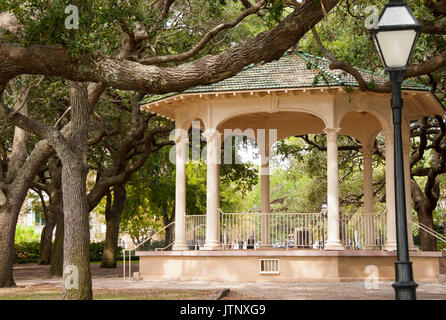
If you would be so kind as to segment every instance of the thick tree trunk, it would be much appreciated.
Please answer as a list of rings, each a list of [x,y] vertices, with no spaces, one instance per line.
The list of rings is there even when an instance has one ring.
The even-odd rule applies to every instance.
[[[68,161],[63,161],[62,178],[63,199],[64,213],[64,265],[64,289],[62,295],[63,299],[92,299],[92,288],[90,270],[89,213],[86,198],[86,181],[88,169],[83,162],[78,159],[71,159]]]
[[[50,216],[51,215],[46,215],[46,223],[42,231],[41,238],[40,247],[40,251],[39,264],[42,265],[46,265],[50,264],[51,261],[52,245],[53,234],[56,223],[54,217]]]
[[[415,180],[411,179],[411,192],[414,203],[414,209],[417,213],[418,219],[420,223],[434,230],[433,219],[433,209],[425,195]],[[420,233],[421,249],[423,251],[436,251],[436,238],[430,234],[420,229],[419,232]]]
[[[4,187],[2,193],[6,193],[6,201],[0,201],[0,287],[8,287],[14,285],[13,276],[14,248],[14,244],[15,232],[19,213],[27,194],[29,188],[34,178],[42,166],[54,151],[47,144],[41,144],[34,149],[7,188]]]
[[[54,276],[63,276],[63,249],[64,227],[64,217],[62,201],[61,180],[61,169],[62,171],[60,160],[56,157],[52,157],[48,163],[51,180],[48,186],[49,196],[49,209],[56,222],[56,230],[55,239],[52,250],[50,274]]]
[[[50,274],[54,276],[63,276],[63,252],[64,230],[64,216],[62,204],[62,199],[59,191],[56,195],[52,196],[50,202],[50,210],[53,211],[56,221],[56,227],[55,240],[53,246],[51,260]]]
[[[56,141],[62,142],[61,135],[55,135],[53,127],[46,127],[39,123],[32,122],[29,118],[24,117],[24,108],[19,112],[8,119],[17,126],[17,125],[46,139],[36,144],[32,152],[26,156],[22,156],[23,154],[18,148],[22,146],[26,147],[22,140],[18,141],[16,135],[14,138],[13,146],[9,163],[15,164],[9,167],[6,176],[6,181],[0,181],[0,283],[0,287],[14,286],[13,275],[14,245],[15,229],[21,207],[26,197],[28,190],[32,184],[35,177],[49,158],[55,154],[54,143]],[[70,137],[73,123],[71,122],[60,131],[66,136]],[[92,105],[94,105],[102,91],[96,89],[92,99]],[[0,98],[5,88],[6,83],[0,83]],[[98,87],[103,87],[100,83]],[[59,151],[61,151],[60,144],[59,145]],[[87,127],[88,125],[88,115],[87,118]],[[3,107],[1,100],[0,105]],[[79,122],[76,123],[78,127]]]
[[[163,221],[165,226],[169,225],[170,223],[174,221],[175,217],[175,204],[172,209],[172,211],[170,217],[168,215],[168,210],[167,205],[165,208],[163,214]],[[165,231],[165,246],[167,246],[173,242],[174,240],[174,225],[170,225]],[[169,250],[171,250],[171,247],[169,247]]]
[[[434,230],[433,219],[432,214],[432,210],[429,209],[429,206],[422,205],[417,211],[419,222],[431,229]],[[423,251],[437,251],[436,242],[436,238],[430,234],[420,229],[420,233],[421,249]]]
[[[29,167],[23,168],[28,156],[26,145],[28,140],[28,133],[18,127],[15,127],[12,148],[8,163],[8,170],[0,175],[0,274],[0,287],[7,287],[16,286],[13,277],[14,247],[16,226],[20,210],[28,190],[25,183],[28,181],[24,175],[29,174],[33,179],[35,174]],[[14,89],[15,96],[14,110],[25,117],[27,114],[26,95]],[[2,98],[2,89],[0,85],[0,98]],[[24,75],[22,79],[27,78]]]
[[[64,217],[64,287],[62,293],[62,299],[92,299],[92,286],[90,268],[90,241],[89,218],[86,189],[86,180],[88,172],[88,166],[86,162],[86,156],[88,139],[89,111],[88,94],[85,84],[71,82],[70,87],[73,128],[73,134],[67,139],[68,145],[55,137],[54,146],[58,155],[62,162],[62,186]]]
[[[119,233],[119,229],[121,217],[125,205],[126,195],[125,184],[121,184],[115,186],[113,190],[113,203],[111,206],[110,210],[106,210],[106,236],[104,244],[104,249],[100,268],[116,268],[117,256],[117,252]]]
[[[0,208],[0,277],[0,288],[4,287],[8,287],[15,286],[15,283],[13,279],[14,247],[15,229],[18,217],[18,213],[13,212],[11,207],[8,203],[1,207]]]
[[[56,220],[54,216],[51,212],[46,205],[42,191],[39,194],[41,201],[45,217],[46,222],[41,234],[40,250],[39,265],[47,265],[51,263],[52,242],[54,229],[56,225]]]

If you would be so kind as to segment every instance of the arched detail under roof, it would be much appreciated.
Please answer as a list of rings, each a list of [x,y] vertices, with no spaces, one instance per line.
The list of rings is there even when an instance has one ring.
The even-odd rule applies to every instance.
[[[200,123],[200,127],[203,132],[206,127],[207,127],[205,122],[200,116],[196,115],[192,115],[184,119],[180,120],[180,124],[175,127],[178,128],[183,129],[187,131],[191,128],[193,122],[195,121],[199,121]]]
[[[298,113],[311,115],[316,117],[322,121],[325,128],[328,122],[325,115],[306,108],[294,108],[292,109],[289,108],[285,109],[280,109],[280,111],[272,112],[266,112],[258,109],[252,110],[248,110],[236,111],[228,114],[218,122],[216,126],[218,130],[223,127],[225,123],[226,123],[233,119],[238,118],[242,119],[245,116],[250,116],[250,115],[262,113],[271,115],[287,113]]]
[[[291,110],[286,111],[272,112],[256,112],[232,114],[232,117],[226,117],[226,120],[221,122],[217,128],[223,134],[228,134],[228,130],[241,130],[238,134],[246,135],[248,133],[255,136],[256,142],[262,144],[267,142],[270,146],[278,140],[292,135],[313,134],[321,134],[325,127],[325,121],[313,113]]]
[[[363,111],[348,111],[343,115],[341,120],[338,125],[340,129],[339,134],[344,135],[350,136],[355,138],[361,142],[364,148],[372,148],[376,137],[383,129],[381,123],[377,117],[373,114],[369,112]]]
[[[366,109],[368,110],[357,110],[359,111],[353,110],[347,110],[343,113],[338,116],[337,123],[337,127],[341,127],[342,120],[346,117],[345,116],[351,112],[366,113],[368,113],[372,115],[379,121],[381,128],[382,131],[387,131],[391,130],[391,125],[386,118],[386,117],[379,112],[371,108]]]

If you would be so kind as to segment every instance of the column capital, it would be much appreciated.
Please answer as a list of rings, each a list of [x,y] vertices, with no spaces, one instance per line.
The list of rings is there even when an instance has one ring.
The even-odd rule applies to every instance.
[[[395,133],[391,130],[387,131],[382,131],[381,133],[385,138],[390,137],[392,137],[393,139],[394,134]]]
[[[330,142],[337,142],[338,134],[341,129],[342,128],[324,128],[323,131],[327,136],[327,141]]]
[[[218,130],[214,129],[205,129],[207,130],[203,133],[201,134],[207,139],[205,140],[209,143],[212,143],[217,142],[220,138],[221,140],[221,134]]]
[[[363,157],[372,156],[376,150],[375,148],[361,148],[360,151],[362,153]]]
[[[383,131],[382,134],[385,140],[385,144],[393,144],[394,140],[394,134],[392,130],[392,132],[388,131]]]
[[[214,129],[207,129],[202,135],[206,138],[207,144],[206,148],[207,152],[206,162],[208,165],[211,164],[220,164],[220,152],[221,134],[218,130]]]
[[[176,135],[173,141],[174,141],[176,145],[186,145],[188,142],[188,137],[184,137],[183,135]]]
[[[342,128],[324,128],[323,130],[323,134],[324,133],[328,135],[332,135],[336,134],[337,135],[341,129]]]

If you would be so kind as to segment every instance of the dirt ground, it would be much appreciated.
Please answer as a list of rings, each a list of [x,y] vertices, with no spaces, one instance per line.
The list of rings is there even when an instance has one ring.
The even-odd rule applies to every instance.
[[[199,300],[216,299],[220,291],[226,288],[230,288],[230,294],[224,299],[231,300],[320,300],[371,300],[394,299],[394,291],[390,282],[378,282],[378,288],[368,290],[363,282],[304,282],[282,283],[239,283],[190,281],[186,282],[170,281],[153,281],[122,279],[122,264],[115,269],[101,269],[98,264],[92,264],[91,268],[93,283],[93,288],[95,299],[153,299],[157,300],[168,299],[195,299]],[[61,278],[48,276],[49,267],[32,264],[14,266],[14,275],[17,287],[8,289],[0,289],[0,299],[58,299],[62,283]],[[421,282],[417,290],[417,299],[446,300],[446,282],[428,283]],[[138,272],[138,263],[132,265],[132,272]]]

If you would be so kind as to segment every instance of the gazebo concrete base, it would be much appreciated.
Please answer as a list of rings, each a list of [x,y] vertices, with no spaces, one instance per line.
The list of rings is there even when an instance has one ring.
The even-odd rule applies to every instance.
[[[394,279],[394,263],[396,259],[396,252],[380,251],[333,251],[311,250],[272,250],[208,251],[135,252],[140,258],[139,274],[143,280],[209,281],[261,282],[318,281],[363,281],[367,279],[385,281],[390,281]],[[411,258],[415,281],[438,282],[440,275],[440,265],[446,257],[445,253],[437,252],[411,252]],[[260,259],[279,259],[279,274],[260,274]]]

